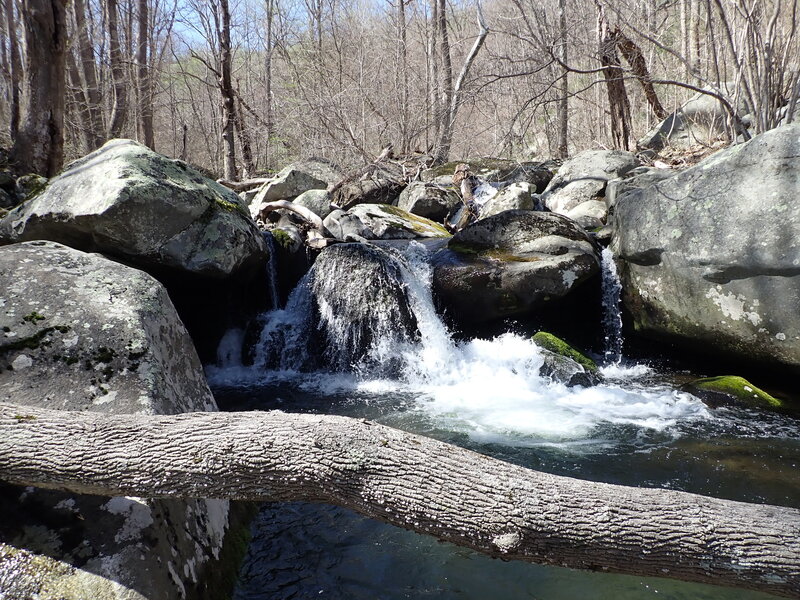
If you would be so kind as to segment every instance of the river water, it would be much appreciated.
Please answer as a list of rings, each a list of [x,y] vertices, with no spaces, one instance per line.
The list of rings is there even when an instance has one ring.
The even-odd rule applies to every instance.
[[[800,507],[800,425],[789,417],[743,408],[727,407],[710,409],[692,395],[675,390],[673,373],[659,373],[647,365],[628,362],[621,355],[619,332],[607,310],[605,382],[591,388],[571,388],[537,375],[543,359],[537,346],[524,336],[507,333],[492,339],[455,340],[437,315],[430,296],[430,273],[423,246],[412,245],[402,258],[404,280],[421,334],[419,342],[393,339],[391,322],[385,324],[364,359],[345,371],[303,370],[307,349],[303,343],[313,303],[305,281],[293,292],[285,308],[264,314],[254,366],[243,366],[236,348],[243,336],[237,331],[226,337],[218,366],[208,367],[209,378],[222,410],[278,410],[354,416],[439,439],[530,468],[585,479],[645,487],[664,487],[737,500]],[[236,599],[269,600],[294,598],[377,599],[423,598],[508,599],[765,598],[769,596],[708,586],[499,561],[423,536],[363,518],[345,509],[300,503],[265,504],[253,526],[253,537],[236,591]],[[320,307],[333,354],[336,350],[336,335],[344,335],[343,325]]]

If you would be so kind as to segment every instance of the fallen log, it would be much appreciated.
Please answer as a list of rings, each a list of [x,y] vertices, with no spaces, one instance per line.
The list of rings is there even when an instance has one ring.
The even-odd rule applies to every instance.
[[[77,493],[173,498],[222,498],[258,501],[307,501],[328,503],[350,508],[370,517],[424,533],[498,557],[584,569],[671,578],[759,590],[786,597],[800,596],[800,510],[736,502],[663,489],[634,488],[579,480],[532,471],[444,443],[366,421],[339,416],[290,414],[281,412],[193,413],[170,416],[120,415],[64,412],[0,404],[0,479],[16,484],[67,490]]]
[[[278,200],[270,202],[263,203],[257,207],[258,216],[276,210],[283,209],[295,213],[318,230],[326,237],[334,237],[324,225],[323,221],[317,214],[305,207],[286,200]]]
[[[273,178],[255,178],[242,181],[236,181],[224,179],[218,179],[216,182],[237,192],[248,191],[272,181]]]

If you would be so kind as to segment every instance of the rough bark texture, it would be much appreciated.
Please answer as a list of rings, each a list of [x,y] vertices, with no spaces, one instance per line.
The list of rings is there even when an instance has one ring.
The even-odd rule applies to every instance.
[[[86,109],[88,120],[84,125],[86,129],[84,135],[87,146],[87,152],[93,151],[103,144],[103,122],[101,110],[101,94],[98,86],[93,46],[89,38],[86,20],[86,9],[84,0],[73,0],[73,9],[76,26],[77,43],[86,91],[87,104]]]
[[[667,117],[667,113],[661,104],[655,89],[645,60],[640,48],[618,28],[615,28],[614,35],[617,40],[617,45],[623,56],[630,66],[633,73],[642,86],[646,98],[656,117],[662,120]]]
[[[272,501],[303,500],[336,504],[408,529],[412,529],[495,556],[586,569],[673,578],[761,590],[791,598],[800,595],[800,510],[719,500],[671,490],[635,488],[584,481],[535,472],[439,442],[366,421],[337,416],[297,415],[282,413],[196,413],[166,416],[76,414],[0,404],[0,477],[10,482],[84,493],[162,497],[207,497]]]
[[[16,138],[18,134],[20,119],[20,73],[21,69],[20,54],[18,44],[16,37],[16,19],[13,2],[6,0],[5,5],[6,31],[8,36],[9,68],[10,99],[9,132],[12,139]]]
[[[119,38],[117,0],[106,0],[109,40],[109,46],[114,94],[114,100],[110,122],[109,138],[120,138],[127,115],[128,107],[127,87],[129,83],[126,79],[125,68]]]
[[[616,52],[618,37],[616,31],[612,31],[606,18],[604,8],[596,2],[598,9],[598,29],[599,58],[602,65],[607,91],[611,120],[612,135],[615,147],[625,150],[629,149],[631,137],[631,117],[629,101],[624,83],[624,74]]]
[[[143,143],[151,149],[155,149],[153,119],[152,95],[149,68],[148,49],[150,45],[148,0],[138,0],[138,45],[137,52],[140,113]]]
[[[54,175],[62,166],[64,138],[63,133],[66,61],[66,4],[64,0],[23,0],[22,9],[26,51],[25,56],[24,94],[27,100],[19,132],[15,142],[13,153],[20,168],[49,176]]]
[[[219,31],[220,63],[220,76],[219,85],[222,98],[223,109],[222,114],[223,120],[222,127],[225,152],[224,159],[224,166],[225,178],[232,180],[237,179],[235,143],[235,133],[236,111],[231,72],[232,65],[230,29],[230,12],[227,0],[220,0],[220,27]]]

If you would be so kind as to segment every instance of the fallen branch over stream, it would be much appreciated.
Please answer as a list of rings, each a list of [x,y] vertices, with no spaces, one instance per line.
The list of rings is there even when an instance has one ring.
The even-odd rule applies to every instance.
[[[222,498],[259,501],[305,501],[329,503],[356,510],[367,516],[440,538],[493,556],[585,569],[670,578],[760,590],[787,597],[800,597],[800,510],[735,502],[669,490],[624,487],[545,474],[489,458],[461,448],[366,421],[337,416],[290,414],[280,412],[194,413],[171,416],[121,415],[51,411],[0,403],[0,478],[12,483],[67,490],[77,493],[173,498]]]

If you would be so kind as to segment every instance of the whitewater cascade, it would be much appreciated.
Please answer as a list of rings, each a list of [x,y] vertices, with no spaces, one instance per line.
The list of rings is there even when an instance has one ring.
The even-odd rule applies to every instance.
[[[622,358],[623,339],[622,334],[622,319],[620,306],[622,286],[617,271],[612,251],[608,248],[603,248],[601,255],[601,261],[602,321],[604,337],[604,347],[603,351],[605,363],[611,365],[618,365]]]
[[[250,367],[228,361],[208,369],[211,384],[225,386],[254,385],[287,386],[323,396],[342,394],[372,403],[402,401],[406,409],[434,427],[468,435],[471,439],[519,446],[556,442],[570,444],[600,435],[605,427],[642,427],[658,431],[667,430],[680,421],[710,418],[706,407],[693,396],[653,382],[646,366],[613,364],[602,369],[606,381],[593,387],[569,387],[539,374],[544,361],[542,350],[527,337],[509,333],[490,339],[455,341],[435,310],[430,283],[432,272],[426,247],[413,241],[403,249],[351,246],[352,251],[379,258],[387,264],[367,272],[362,267],[319,263],[324,268],[312,269],[292,292],[285,307],[265,313],[258,324],[261,330]],[[351,327],[371,329],[366,339],[355,334]],[[232,333],[225,343],[236,342]]]

